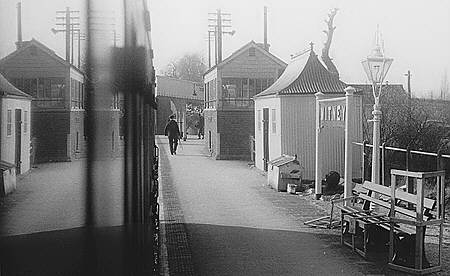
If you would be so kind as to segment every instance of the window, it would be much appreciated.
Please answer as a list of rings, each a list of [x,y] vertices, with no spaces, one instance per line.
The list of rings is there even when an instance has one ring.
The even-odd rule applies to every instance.
[[[272,118],[272,133],[275,134],[276,134],[276,109],[272,109],[271,120]]]
[[[84,99],[85,101],[84,89],[83,84],[79,81],[73,79],[72,78],[70,82],[71,94],[70,92],[71,98],[71,105],[72,109],[83,109],[84,107]],[[114,105],[114,103],[111,104]]]
[[[7,136],[11,136],[12,132],[12,110],[7,110]]]
[[[258,131],[261,131],[262,125],[261,110],[258,110],[257,113],[257,127]]]
[[[28,125],[28,111],[24,111],[24,133],[27,133]]]
[[[254,47],[250,47],[248,53],[249,51],[249,56],[256,56],[256,49]]]

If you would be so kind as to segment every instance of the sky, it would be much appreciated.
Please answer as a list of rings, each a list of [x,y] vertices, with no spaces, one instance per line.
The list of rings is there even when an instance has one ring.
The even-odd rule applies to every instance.
[[[151,14],[153,48],[155,56],[154,62],[157,72],[165,68],[167,64],[187,53],[198,53],[207,58],[207,49],[208,13],[213,13],[218,9],[231,14],[232,30],[236,31],[235,36],[223,35],[223,54],[224,58],[251,40],[263,42],[263,7],[268,6],[268,40],[271,52],[289,64],[290,55],[308,48],[310,42],[314,42],[314,49],[320,55],[326,37],[323,32],[326,28],[325,19],[332,8],[339,8],[334,24],[336,28],[331,46],[330,55],[338,68],[342,81],[349,83],[363,83],[368,82],[360,62],[371,52],[374,45],[374,35],[378,25],[383,36],[386,55],[395,59],[386,78],[391,83],[400,83],[406,85],[405,73],[410,69],[413,94],[419,96],[438,96],[443,77],[450,68],[450,1],[442,0],[380,0],[376,1],[360,0],[239,0],[148,0]],[[28,40],[34,37],[56,51],[59,55],[64,56],[64,34],[55,35],[49,30],[55,26],[55,10],[64,10],[66,6],[82,11],[84,0],[22,0],[23,32],[23,39]],[[0,0],[0,58],[13,51],[16,38],[16,4],[18,0]],[[103,0],[106,4],[101,7],[114,12],[117,17],[121,14],[121,0]],[[120,33],[120,19],[118,19],[118,32]]]

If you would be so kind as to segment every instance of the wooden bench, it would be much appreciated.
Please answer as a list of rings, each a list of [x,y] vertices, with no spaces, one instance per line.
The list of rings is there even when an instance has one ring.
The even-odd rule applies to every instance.
[[[386,244],[390,241],[388,234],[392,229],[395,234],[395,239],[404,239],[405,235],[413,237],[416,233],[416,229],[403,225],[391,223],[391,209],[394,208],[396,214],[401,218],[407,220],[415,220],[417,216],[416,210],[408,209],[408,204],[417,206],[417,196],[399,189],[395,189],[395,201],[392,207],[391,205],[392,192],[391,187],[384,186],[367,181],[364,182],[355,196],[343,200],[347,203],[342,206],[337,206],[341,211],[341,244],[348,246],[365,258],[367,257],[367,248],[371,238],[369,233],[373,233],[385,231]],[[428,198],[424,198],[423,203],[424,210],[423,214],[430,220],[433,216],[432,210],[436,207],[436,201]],[[362,248],[356,246],[356,238],[362,238]],[[346,241],[346,235],[350,235],[350,241]],[[373,197],[374,193],[379,196]]]

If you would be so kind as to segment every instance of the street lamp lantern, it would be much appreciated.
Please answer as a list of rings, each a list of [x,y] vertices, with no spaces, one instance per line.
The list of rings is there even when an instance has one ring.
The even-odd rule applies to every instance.
[[[383,82],[394,59],[385,57],[383,50],[380,44],[380,35],[377,30],[376,37],[376,44],[372,54],[362,61],[362,65],[372,86],[374,100],[373,115],[372,123],[373,121],[373,143],[372,166],[372,173],[371,181],[375,183],[380,184],[380,134],[380,125],[382,112],[379,103]]]
[[[373,95],[375,99],[375,103],[379,105],[379,97],[381,93],[382,84],[394,59],[385,57],[381,48],[378,42],[371,55],[364,60],[362,62],[363,67],[367,76],[369,80],[372,84],[373,90]]]

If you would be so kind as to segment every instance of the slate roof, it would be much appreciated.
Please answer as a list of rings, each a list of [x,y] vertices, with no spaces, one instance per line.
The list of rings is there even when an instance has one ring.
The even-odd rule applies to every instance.
[[[32,97],[18,89],[13,85],[1,74],[0,75],[0,97],[9,96],[13,96],[18,97],[31,99]]]
[[[209,68],[203,75],[204,76],[213,70],[218,67],[221,67],[232,61],[234,59],[246,51],[250,48],[253,47],[257,49],[262,53],[281,66],[285,67],[287,64],[279,58],[274,55],[268,51],[267,51],[259,45],[255,41],[251,40],[251,41],[240,48],[234,52],[220,63]]]
[[[345,93],[344,90],[348,85],[341,81],[337,76],[330,73],[318,58],[316,53],[312,50],[308,50],[292,61],[287,67],[284,72],[276,82],[271,86],[254,97],[254,98],[271,95],[307,94],[314,94],[318,92],[321,92],[325,94],[341,94]]]
[[[23,51],[29,47],[34,46],[38,48],[49,55],[49,56],[62,64],[66,66],[68,66],[79,72],[82,74],[84,73],[78,68],[72,64],[71,64],[64,59],[58,55],[51,49],[44,44],[33,38],[31,40],[27,41],[23,41],[19,49],[17,49],[8,55],[1,59],[0,60],[0,64],[5,62],[10,59],[16,56],[21,54]]]

